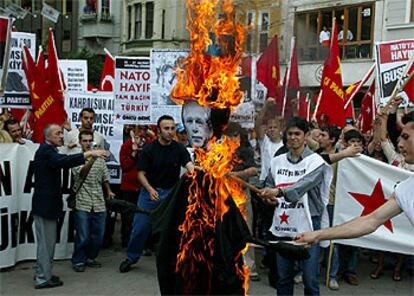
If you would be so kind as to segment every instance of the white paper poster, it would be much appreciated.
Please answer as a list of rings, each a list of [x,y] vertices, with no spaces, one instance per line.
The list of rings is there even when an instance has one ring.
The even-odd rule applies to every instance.
[[[88,75],[87,60],[59,60],[59,68],[63,75],[64,82],[66,86],[66,91],[87,91],[88,83]]]

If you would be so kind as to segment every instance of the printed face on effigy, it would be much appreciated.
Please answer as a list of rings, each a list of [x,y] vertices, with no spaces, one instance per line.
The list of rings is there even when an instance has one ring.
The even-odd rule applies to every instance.
[[[205,147],[205,146],[212,136],[212,129],[210,119],[211,110],[207,107],[204,107],[193,101],[189,101],[184,104],[182,112],[182,120],[184,125],[187,132],[188,140],[191,146],[196,148]]]

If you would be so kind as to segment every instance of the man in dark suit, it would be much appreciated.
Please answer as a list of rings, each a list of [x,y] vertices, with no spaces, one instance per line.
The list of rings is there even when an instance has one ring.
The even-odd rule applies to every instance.
[[[63,285],[58,276],[52,276],[52,267],[57,231],[57,221],[63,212],[63,206],[61,184],[61,169],[74,167],[83,164],[88,157],[107,157],[107,151],[101,150],[96,150],[70,155],[59,154],[57,148],[63,145],[63,129],[58,125],[52,124],[45,127],[44,132],[45,141],[40,146],[35,154],[34,163],[35,186],[32,203],[32,213],[34,217],[37,246],[37,262],[35,268],[35,276],[34,280],[36,289],[51,288]]]

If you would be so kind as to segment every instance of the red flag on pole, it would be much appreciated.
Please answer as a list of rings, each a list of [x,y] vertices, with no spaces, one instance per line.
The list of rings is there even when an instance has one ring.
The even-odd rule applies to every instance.
[[[367,92],[364,96],[361,102],[361,111],[358,119],[359,125],[360,130],[364,133],[371,129],[373,121],[375,116],[376,110],[375,95],[374,97],[375,91],[375,79],[374,79],[371,84]]]
[[[330,125],[335,125],[341,128],[345,126],[345,122],[346,116],[344,108],[344,104],[346,96],[343,87],[341,73],[340,56],[338,42],[338,32],[335,17],[333,23],[333,30],[330,49],[325,60],[321,83],[321,88],[322,94],[317,105],[318,107],[315,114],[317,118],[324,118],[325,122],[323,123]]]
[[[309,94],[308,92],[306,96],[300,96],[298,106],[298,116],[303,118],[309,121],[310,115],[310,99]]]
[[[114,58],[113,57],[109,52],[107,49],[104,49],[106,54],[105,59],[103,70],[101,76],[100,84],[99,89],[101,91],[113,91],[114,76],[115,62]]]
[[[413,104],[414,102],[414,77],[412,77],[407,83],[404,88],[403,90],[407,95],[409,99]],[[411,66],[411,67],[407,74],[410,75],[414,70],[414,62]]]
[[[268,89],[267,97],[277,97],[277,90],[280,84],[280,74],[278,46],[278,38],[276,34],[271,42],[265,49],[260,57],[257,61],[257,79]]]
[[[282,111],[282,117],[285,117],[286,114],[288,118],[292,116],[291,100],[297,98],[299,94],[297,94],[300,90],[300,84],[299,80],[298,67],[296,50],[296,46],[295,37],[292,37],[291,42],[291,50],[290,57],[287,69],[287,77],[284,81],[284,91]]]

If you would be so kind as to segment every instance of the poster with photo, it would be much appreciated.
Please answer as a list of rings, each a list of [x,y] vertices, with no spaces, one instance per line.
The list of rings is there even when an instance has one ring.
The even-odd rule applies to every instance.
[[[151,84],[150,65],[150,59],[143,57],[115,57],[115,83],[114,87],[115,99],[115,120],[117,124],[146,124],[150,123],[151,98],[150,95]]]
[[[27,109],[31,108],[30,94],[25,73],[23,67],[23,52],[22,47],[25,45],[34,59],[36,59],[36,34],[17,32],[11,32],[10,50],[10,54],[8,66],[8,73],[6,83],[5,93],[4,96],[0,97],[0,105],[4,107],[12,108]]]
[[[176,69],[179,64],[181,64],[188,55],[189,51],[188,49],[151,49],[151,97],[152,101],[151,114],[151,120],[154,124],[160,116],[167,114],[173,117],[176,122],[181,122],[181,106],[172,101],[170,95],[173,88],[177,80],[176,73]]]

